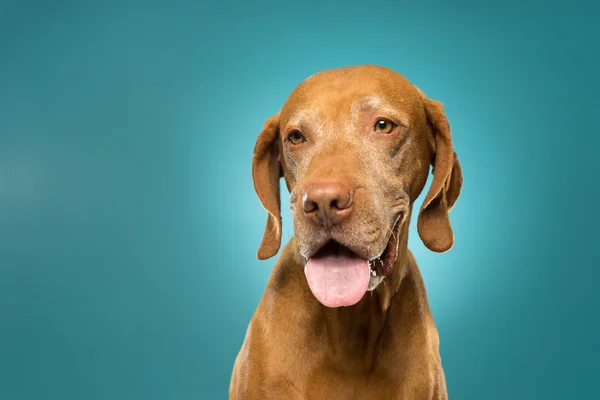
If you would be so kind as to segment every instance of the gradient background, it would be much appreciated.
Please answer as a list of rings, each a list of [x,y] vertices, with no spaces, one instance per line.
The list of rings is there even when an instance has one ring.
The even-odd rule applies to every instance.
[[[296,84],[319,70],[371,62],[397,70],[446,107],[466,182],[451,217],[457,242],[450,252],[440,255],[427,251],[412,228],[410,246],[420,264],[441,338],[441,351],[451,399],[584,399],[597,398],[600,322],[598,238],[598,178],[599,6],[577,2],[431,2],[301,2],[148,2],[2,1],[0,8],[0,399],[36,399],[226,399],[232,365],[275,259],[259,263],[255,256],[267,216],[254,194],[250,171],[253,143],[265,119],[277,111]],[[285,241],[291,235],[290,217],[285,211]]]

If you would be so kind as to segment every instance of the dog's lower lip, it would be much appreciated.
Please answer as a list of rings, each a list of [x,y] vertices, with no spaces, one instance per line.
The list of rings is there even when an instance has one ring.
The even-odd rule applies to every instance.
[[[398,236],[397,238],[400,223],[402,218],[401,214],[394,224],[392,229],[385,250],[376,258],[369,261],[372,269],[375,272],[374,275],[389,275],[392,271],[398,256],[397,252],[398,250]]]

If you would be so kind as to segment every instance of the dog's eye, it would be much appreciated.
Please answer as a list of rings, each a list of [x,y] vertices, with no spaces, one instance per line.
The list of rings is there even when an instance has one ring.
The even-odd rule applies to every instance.
[[[388,134],[392,132],[395,127],[395,125],[391,122],[387,120],[381,119],[376,122],[376,123],[374,127],[375,131],[380,132],[378,133]]]
[[[288,139],[292,144],[296,145],[301,143],[305,141],[306,140],[302,133],[296,130],[294,130],[288,134]]]

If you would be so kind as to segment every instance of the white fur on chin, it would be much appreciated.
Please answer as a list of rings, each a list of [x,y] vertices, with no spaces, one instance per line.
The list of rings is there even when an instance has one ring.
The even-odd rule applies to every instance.
[[[370,278],[369,284],[367,289],[368,291],[372,291],[382,282],[385,277],[386,276],[378,276],[380,275],[375,276],[371,275]]]

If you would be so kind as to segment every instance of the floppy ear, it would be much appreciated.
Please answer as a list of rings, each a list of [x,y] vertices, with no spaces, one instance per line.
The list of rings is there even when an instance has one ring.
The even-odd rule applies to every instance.
[[[453,150],[449,124],[441,103],[427,98],[421,92],[428,121],[432,127],[434,150],[431,161],[432,167],[433,181],[420,210],[417,225],[419,235],[426,247],[435,252],[444,252],[450,249],[454,242],[453,233],[448,214],[459,196],[463,181],[462,171],[455,152]]]
[[[255,190],[263,206],[268,212],[267,221],[262,241],[258,250],[257,255],[258,259],[264,260],[273,256],[278,252],[281,243],[282,229],[280,206],[280,192],[279,181],[282,176],[281,165],[279,159],[279,148],[277,140],[279,133],[279,113],[267,119],[263,129],[258,136],[254,151],[252,167],[252,173]]]

